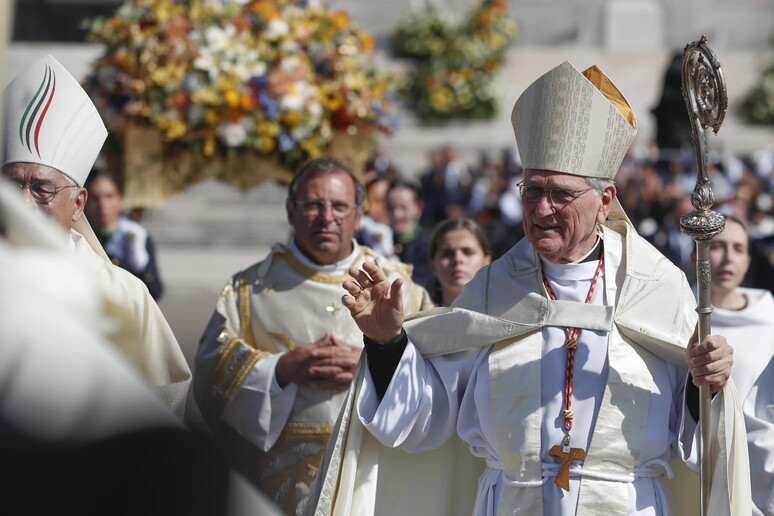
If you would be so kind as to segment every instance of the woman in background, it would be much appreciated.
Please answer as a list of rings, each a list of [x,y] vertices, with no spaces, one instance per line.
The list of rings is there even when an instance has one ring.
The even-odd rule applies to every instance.
[[[449,306],[475,274],[482,266],[488,265],[492,260],[490,244],[482,228],[474,220],[464,217],[445,220],[436,225],[432,233],[430,243],[430,255],[431,267],[437,283],[436,287],[430,291],[434,301],[438,306]]]
[[[88,194],[85,213],[106,253],[113,263],[127,270],[142,280],[146,285],[152,297],[156,300],[160,298],[163,288],[158,272],[153,244],[147,230],[138,223],[123,215],[123,195],[115,178],[106,171],[94,169],[84,184]]]

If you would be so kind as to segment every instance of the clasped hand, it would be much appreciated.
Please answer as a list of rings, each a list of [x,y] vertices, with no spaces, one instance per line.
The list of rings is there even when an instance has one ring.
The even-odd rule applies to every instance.
[[[276,380],[282,388],[290,382],[319,389],[328,389],[339,390],[347,388],[352,380],[362,349],[348,344],[338,339],[331,333],[327,333],[323,338],[311,344],[300,346],[286,353],[278,360],[275,370]]]

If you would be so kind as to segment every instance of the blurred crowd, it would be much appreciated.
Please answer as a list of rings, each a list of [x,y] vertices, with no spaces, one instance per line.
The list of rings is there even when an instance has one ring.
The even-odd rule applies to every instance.
[[[381,222],[390,225],[390,204],[385,196],[395,183],[414,184],[417,191],[417,227],[427,234],[443,219],[463,216],[470,217],[481,225],[490,241],[493,259],[499,257],[523,236],[521,202],[518,186],[522,179],[522,168],[517,148],[513,146],[494,151],[482,151],[475,163],[464,161],[454,146],[447,145],[428,151],[426,167],[418,174],[410,174],[417,180],[406,180],[409,175],[398,169],[380,147],[376,147],[369,162],[364,182],[372,194],[369,198],[369,208]],[[694,241],[680,231],[680,217],[694,210],[690,199],[697,180],[696,158],[693,149],[665,150],[654,144],[634,148],[622,165],[616,179],[619,199],[637,231],[684,271],[689,279],[695,278]],[[714,210],[737,218],[745,223],[749,229],[753,262],[744,285],[774,290],[774,278],[769,273],[774,265],[774,151],[761,151],[747,155],[737,155],[726,152],[709,152],[708,173],[715,199]]]

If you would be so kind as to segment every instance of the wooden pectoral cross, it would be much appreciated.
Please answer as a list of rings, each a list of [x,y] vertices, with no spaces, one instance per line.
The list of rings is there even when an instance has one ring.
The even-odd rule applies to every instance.
[[[559,470],[555,478],[555,484],[567,491],[569,491],[569,470],[572,460],[577,460],[581,461],[585,460],[586,454],[584,450],[580,448],[570,448],[569,446],[555,445],[549,450],[549,455],[557,457],[561,459]]]

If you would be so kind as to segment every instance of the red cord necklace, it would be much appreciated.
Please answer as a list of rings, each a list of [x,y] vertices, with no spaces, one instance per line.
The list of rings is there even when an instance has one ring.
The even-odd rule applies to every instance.
[[[574,413],[572,409],[572,400],[574,369],[574,357],[577,345],[580,328],[564,327],[565,333],[566,362],[563,399],[563,413],[565,436],[561,445],[556,445],[551,448],[549,455],[559,457],[561,461],[559,471],[555,479],[555,483],[564,489],[569,491],[569,469],[571,460],[585,460],[585,450],[570,447],[570,432],[573,425]],[[604,265],[604,253],[599,259],[585,302],[586,304],[590,303],[598,280]],[[544,273],[542,274],[543,283],[550,298],[556,301],[556,297]]]

